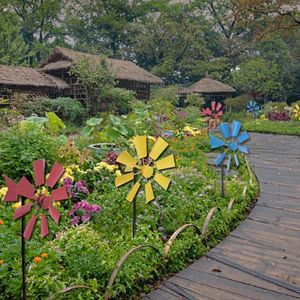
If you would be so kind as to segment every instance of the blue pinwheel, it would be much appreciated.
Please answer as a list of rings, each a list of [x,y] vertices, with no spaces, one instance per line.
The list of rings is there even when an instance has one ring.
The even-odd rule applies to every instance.
[[[252,100],[247,103],[247,112],[250,113],[253,118],[257,116],[259,111],[261,110],[261,108],[259,104],[255,101]]]
[[[234,157],[236,167],[240,166],[239,165],[239,161],[237,153],[240,152],[248,155],[248,147],[243,144],[250,139],[250,135],[245,131],[240,133],[242,125],[240,122],[234,120],[231,126],[227,123],[223,123],[219,125],[219,129],[223,137],[227,142],[226,142],[212,134],[209,134],[211,147],[213,149],[224,147],[228,148],[224,152],[219,155],[215,161],[216,166],[220,166],[221,165],[227,156],[228,156],[227,166],[227,170],[230,170],[231,166],[232,157]]]

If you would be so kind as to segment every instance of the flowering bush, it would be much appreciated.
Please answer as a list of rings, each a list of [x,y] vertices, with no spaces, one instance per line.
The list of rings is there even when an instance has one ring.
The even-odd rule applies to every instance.
[[[279,112],[272,112],[268,114],[268,119],[272,121],[289,121],[291,119],[289,113],[285,111],[279,111],[281,112],[277,111]]]
[[[73,218],[72,219],[72,225],[77,225],[86,223],[90,221],[92,217],[96,215],[101,212],[101,208],[100,206],[95,204],[91,204],[86,201],[82,201],[75,204],[72,209],[69,213],[69,217]]]
[[[292,116],[293,120],[300,121],[300,104],[295,104],[292,108]]]
[[[73,199],[73,200],[78,201],[84,198],[89,194],[89,189],[88,191],[87,185],[85,180],[81,180],[74,183],[72,179],[68,177],[69,178],[64,178],[63,182],[66,187],[68,195]]]

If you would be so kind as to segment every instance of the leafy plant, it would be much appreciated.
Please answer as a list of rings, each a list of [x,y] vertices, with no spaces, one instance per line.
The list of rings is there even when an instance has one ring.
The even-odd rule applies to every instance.
[[[14,179],[19,179],[23,176],[30,176],[32,171],[32,162],[37,159],[46,159],[47,164],[48,166],[52,165],[57,158],[57,154],[58,146],[55,140],[48,134],[45,131],[41,126],[32,122],[23,122],[18,125],[4,132],[0,133],[0,173],[8,176]]]

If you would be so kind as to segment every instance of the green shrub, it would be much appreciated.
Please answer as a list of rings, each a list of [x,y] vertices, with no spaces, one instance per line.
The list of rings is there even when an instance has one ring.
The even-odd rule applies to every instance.
[[[23,176],[28,176],[32,174],[32,164],[34,160],[45,158],[49,168],[57,158],[57,151],[58,147],[55,140],[47,134],[44,131],[39,125],[31,122],[22,122],[19,126],[15,126],[9,130],[5,131],[0,134],[0,174],[4,174],[14,179],[19,179]]]
[[[198,94],[194,94],[196,93],[187,95],[187,97],[185,101],[186,104],[190,106],[194,106],[198,108],[199,109],[204,105],[205,101],[203,97]]]
[[[134,92],[122,88],[108,87],[104,87],[101,93],[101,99],[104,101],[108,103],[110,109],[113,111],[120,112],[118,113],[124,114],[128,113],[130,109],[130,102],[136,100],[136,98]]]
[[[167,86],[169,87],[164,87],[158,88],[153,90],[151,96],[151,100],[154,99],[160,99],[173,104],[174,105],[178,105],[179,102],[178,87],[174,86]]]
[[[67,122],[78,123],[82,123],[82,122],[86,116],[86,112],[84,108],[79,101],[71,98],[67,98],[60,97],[55,99],[36,97],[32,98],[27,95],[23,94],[19,94],[13,98],[12,104],[18,111],[28,117],[34,114],[44,117],[46,112],[54,112],[63,120]]]
[[[20,121],[22,119],[22,115],[20,115],[20,113],[15,110],[13,110],[6,108],[1,108],[0,111],[0,130],[4,130],[8,127],[13,125]]]
[[[225,111],[230,112],[239,112],[246,111],[247,103],[254,98],[252,96],[248,94],[243,94],[245,95],[237,96],[239,97],[225,99],[224,102],[225,106],[224,107]]]

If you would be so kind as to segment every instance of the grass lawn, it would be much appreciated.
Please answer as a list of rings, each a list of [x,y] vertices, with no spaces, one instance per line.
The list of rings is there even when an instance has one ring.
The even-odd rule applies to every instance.
[[[265,120],[267,121],[259,120],[251,120],[247,119],[243,124],[243,128],[251,132],[270,133],[274,134],[291,135],[295,135],[300,136],[300,122],[298,121],[273,121]]]

